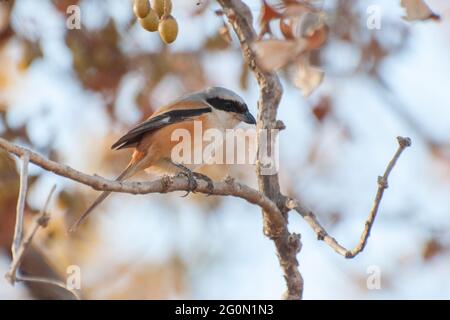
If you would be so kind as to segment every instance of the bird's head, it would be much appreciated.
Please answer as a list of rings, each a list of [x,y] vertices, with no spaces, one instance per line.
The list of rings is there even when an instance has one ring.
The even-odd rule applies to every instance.
[[[228,113],[234,118],[240,121],[250,124],[256,124],[256,121],[253,115],[249,112],[248,107],[244,100],[240,96],[234,92],[228,89],[220,87],[210,87],[200,93],[204,99],[213,109]]]

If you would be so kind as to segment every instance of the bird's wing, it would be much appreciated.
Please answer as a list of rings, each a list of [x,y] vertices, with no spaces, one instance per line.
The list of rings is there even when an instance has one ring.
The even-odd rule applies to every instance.
[[[158,114],[139,124],[123,136],[116,142],[110,147],[117,150],[130,147],[134,147],[142,138],[146,134],[154,131],[169,125],[192,119],[193,118],[212,111],[210,107],[203,107],[205,108],[187,109],[180,109],[169,111],[162,113]]]

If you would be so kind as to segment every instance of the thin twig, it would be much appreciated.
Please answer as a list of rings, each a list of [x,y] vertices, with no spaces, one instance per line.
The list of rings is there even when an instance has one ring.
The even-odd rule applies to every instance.
[[[397,161],[404,150],[412,144],[410,138],[398,137],[397,138],[399,146],[393,157],[388,164],[383,176],[379,176],[377,181],[378,187],[375,198],[367,219],[358,244],[350,251],[341,245],[332,237],[328,234],[324,227],[322,227],[314,213],[310,210],[301,205],[298,201],[291,199],[287,199],[287,207],[298,212],[312,228],[317,235],[318,240],[322,240],[323,241],[338,253],[346,258],[353,258],[364,250],[377,214],[384,192],[388,187],[388,178]]]
[[[79,294],[74,291],[67,288],[66,284],[61,281],[42,277],[28,276],[20,276],[17,274],[23,258],[27,250],[30,246],[35,235],[40,227],[45,228],[48,224],[50,217],[48,207],[52,196],[56,188],[55,184],[49,193],[49,194],[43,207],[39,213],[35,218],[26,236],[15,237],[14,240],[19,239],[21,240],[17,242],[17,248],[13,244],[12,253],[12,260],[9,271],[4,275],[13,286],[17,282],[36,282],[43,283],[60,287],[73,294],[76,299],[80,299]],[[21,187],[24,180],[23,176],[27,175],[27,170],[23,168],[27,168],[30,153],[28,152],[22,157],[23,163],[21,171]],[[20,205],[22,209],[20,219],[16,220],[21,226],[16,226],[16,230],[23,230],[23,207],[20,203],[21,196],[19,196],[18,209]],[[24,193],[22,197],[26,197],[26,187],[22,189]]]
[[[18,251],[23,238],[23,227],[24,213],[27,193],[28,185],[28,167],[30,155],[27,151],[20,158],[21,162],[20,171],[20,186],[17,204],[16,213],[16,220],[14,233],[12,245],[11,249],[13,260],[17,255]]]
[[[11,264],[9,270],[5,276],[13,285],[17,281],[17,271],[23,258],[24,254],[30,245],[34,236],[40,227],[44,227],[47,225],[49,217],[47,211],[48,204],[51,197],[56,187],[57,186],[53,186],[48,196],[45,204],[43,208],[38,215],[34,220],[32,225],[26,237],[24,238],[21,237],[15,252],[13,250],[13,255]],[[18,227],[16,224],[16,229],[23,229],[23,215],[21,220],[17,222],[22,225]]]

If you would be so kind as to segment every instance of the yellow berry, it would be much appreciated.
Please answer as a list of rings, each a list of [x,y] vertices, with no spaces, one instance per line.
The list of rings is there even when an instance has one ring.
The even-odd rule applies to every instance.
[[[158,29],[159,19],[157,13],[153,10],[150,9],[149,12],[145,18],[141,19],[139,19],[139,21],[142,27],[148,31],[153,32],[157,31]]]
[[[134,2],[133,9],[135,16],[142,19],[143,18],[144,18],[149,14],[150,10],[150,5],[148,0],[135,0]]]
[[[175,19],[170,15],[168,16],[163,16],[163,17],[159,24],[159,32],[160,36],[164,42],[168,44],[172,43],[176,39],[178,32],[178,25]]]
[[[171,13],[172,9],[172,1],[170,0],[153,0],[152,2],[152,6],[153,10],[155,10],[160,18],[165,14],[164,9],[166,5],[167,7],[167,15],[169,15]]]

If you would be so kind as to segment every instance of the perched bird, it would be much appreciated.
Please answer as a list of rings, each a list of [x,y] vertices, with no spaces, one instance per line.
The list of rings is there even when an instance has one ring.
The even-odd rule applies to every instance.
[[[199,121],[203,131],[210,129],[217,129],[223,131],[227,129],[232,129],[241,122],[256,124],[256,120],[249,111],[247,105],[241,97],[232,91],[221,87],[211,87],[204,90],[187,95],[171,103],[160,108],[146,120],[133,128],[112,145],[112,149],[118,150],[128,148],[135,148],[130,161],[123,172],[115,180],[122,181],[131,177],[141,170],[149,170],[155,172],[163,172],[173,174],[181,174],[188,178],[190,189],[195,191],[196,185],[194,177],[206,180],[209,186],[213,185],[207,176],[194,172],[201,164],[188,164],[174,162],[171,156],[172,150],[179,141],[172,141],[172,132],[177,129],[186,129],[194,138],[194,121]],[[110,191],[104,191],[72,226],[69,230],[74,231],[79,225],[92,211],[98,205],[109,195]],[[196,152],[192,143],[192,155]]]

